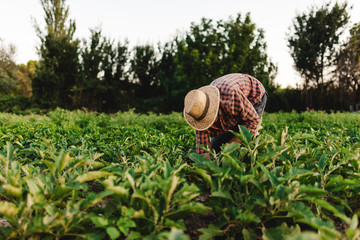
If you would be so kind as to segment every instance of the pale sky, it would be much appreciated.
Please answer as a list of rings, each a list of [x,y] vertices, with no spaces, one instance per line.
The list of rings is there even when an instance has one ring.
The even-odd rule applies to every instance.
[[[130,46],[149,43],[155,46],[159,42],[164,43],[170,40],[180,32],[188,31],[192,22],[199,24],[202,17],[212,19],[216,21],[221,19],[228,20],[230,16],[235,17],[239,12],[243,17],[248,11],[254,24],[265,31],[265,40],[267,44],[267,54],[278,67],[278,72],[275,82],[283,87],[296,85],[301,79],[293,68],[293,62],[287,46],[286,33],[297,13],[307,12],[310,7],[314,5],[320,6],[329,1],[323,0],[219,0],[104,0],[67,0],[66,2],[70,9],[70,18],[75,20],[77,28],[75,36],[81,39],[90,39],[90,29],[101,26],[104,35],[119,42],[128,39]],[[31,18],[35,18],[42,27],[46,27],[43,18],[44,14],[39,0],[0,0],[0,37],[7,44],[11,43],[16,45],[16,63],[26,63],[30,60],[39,60],[36,50],[39,41],[32,23]],[[360,22],[360,0],[348,0],[348,3],[354,7],[350,12],[351,18],[351,23]],[[340,4],[345,0],[339,0]]]

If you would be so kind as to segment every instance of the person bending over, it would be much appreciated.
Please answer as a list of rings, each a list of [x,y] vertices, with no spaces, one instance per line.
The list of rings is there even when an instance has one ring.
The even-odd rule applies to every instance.
[[[208,86],[204,86],[198,89],[192,90],[185,95],[183,114],[186,122],[196,130],[197,154],[205,154],[206,159],[210,159],[210,154],[203,149],[199,147],[208,145],[210,149],[214,149],[216,153],[220,153],[220,146],[226,143],[237,142],[241,142],[229,130],[239,132],[238,125],[242,125],[249,129],[251,133],[256,134],[261,124],[261,119],[266,105],[267,97],[267,93],[261,82],[255,78],[249,75],[238,73],[231,73],[223,76],[214,80]],[[210,142],[210,137],[213,140]]]

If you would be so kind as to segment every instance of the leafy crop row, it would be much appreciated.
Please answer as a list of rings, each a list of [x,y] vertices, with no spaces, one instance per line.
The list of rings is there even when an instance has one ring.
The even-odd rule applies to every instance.
[[[234,133],[243,142],[225,145],[221,153],[208,160],[195,153],[195,138],[192,129],[185,124],[180,114],[162,115],[141,115],[131,112],[110,115],[57,110],[46,115],[20,116],[0,113],[0,201],[0,236],[10,239],[243,239],[358,239],[360,235],[358,222],[360,187],[359,169],[360,151],[360,116],[356,114],[337,113],[327,114],[319,112],[265,114],[262,133],[255,138],[242,126],[239,134]]]

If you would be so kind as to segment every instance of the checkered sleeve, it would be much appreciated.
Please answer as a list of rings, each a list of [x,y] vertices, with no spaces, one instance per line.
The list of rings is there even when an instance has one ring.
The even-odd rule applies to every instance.
[[[254,135],[256,132],[257,126],[259,122],[260,119],[256,111],[251,103],[245,96],[242,91],[236,90],[234,90],[229,93],[231,97],[231,101],[226,102],[230,105],[225,109],[227,110],[229,115],[233,116],[238,119],[241,120],[243,126],[247,127]]]
[[[207,146],[211,147],[210,138],[210,133],[207,131],[196,131],[196,138],[197,146],[196,150],[198,154],[202,154],[205,153],[205,150],[202,149],[198,146],[204,146],[209,145]]]

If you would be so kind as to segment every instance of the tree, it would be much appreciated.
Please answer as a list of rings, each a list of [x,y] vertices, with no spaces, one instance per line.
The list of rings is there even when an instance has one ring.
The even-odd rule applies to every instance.
[[[119,109],[124,110],[129,110],[129,98],[129,90],[131,86],[126,70],[125,70],[129,60],[129,54],[128,50],[127,41],[123,44],[120,42],[114,43],[113,41],[107,40],[104,50],[104,59],[102,69],[104,73],[103,84],[105,91],[103,96],[105,109],[112,112],[118,111]]]
[[[183,38],[177,37],[176,42],[177,48],[175,57],[177,82],[181,82],[181,90],[178,90],[177,98],[183,100],[186,93],[191,89],[197,88],[209,84],[212,80],[225,74],[237,72],[252,75],[261,81],[269,92],[272,92],[276,87],[273,81],[276,74],[277,68],[267,57],[263,31],[257,28],[251,20],[249,12],[243,19],[239,13],[235,19],[231,18],[227,21],[220,20],[215,23],[210,19],[203,18],[199,25],[192,23],[190,30]],[[181,104],[176,106],[176,110],[182,110],[182,100]]]
[[[128,109],[127,104],[124,100],[128,94],[129,86],[128,78],[125,69],[128,59],[127,43],[123,44],[119,42],[115,45],[114,41],[102,36],[101,29],[97,29],[91,30],[91,39],[89,43],[84,40],[84,46],[81,52],[81,64],[80,73],[81,77],[76,87],[76,97],[77,107],[86,107],[91,110],[102,111],[117,111],[119,108],[124,110]]]
[[[83,42],[84,46],[81,50],[80,57],[81,55],[80,73],[80,77],[76,85],[75,92],[75,104],[77,108],[81,107],[85,107],[91,110],[99,111],[101,109],[102,99],[101,101],[99,91],[103,90],[100,88],[101,82],[100,76],[101,68],[101,64],[103,60],[103,49],[105,44],[102,40],[101,31],[94,30],[90,30],[91,36],[90,43],[87,43],[85,39]]]
[[[41,44],[38,50],[40,57],[40,62],[39,66],[36,70],[32,83],[33,95],[35,100],[39,102],[49,102],[59,106],[68,108],[72,106],[73,89],[78,77],[78,58],[79,40],[73,38],[76,27],[74,20],[67,21],[69,14],[69,8],[65,5],[66,0],[40,0],[45,15],[44,19],[46,24],[46,29],[44,33],[35,21],[35,27],[41,42]]]
[[[339,98],[338,100],[342,106],[346,108],[350,105],[360,103],[360,23],[353,25],[350,31],[350,36],[348,40],[343,45],[341,49],[338,53],[336,57],[336,65],[335,78],[337,79],[338,85]]]
[[[159,88],[160,92],[157,103],[162,103],[166,102],[168,104],[157,104],[157,106],[161,106],[159,111],[168,113],[173,110],[175,105],[181,105],[176,102],[176,97],[177,91],[180,87],[176,79],[176,65],[175,61],[176,51],[174,42],[170,42],[161,47],[159,45],[159,51],[161,55],[161,59],[159,61],[158,66],[158,70]]]
[[[176,74],[178,81],[182,83],[183,87],[183,95],[190,89],[210,84],[211,80],[221,75],[221,62],[225,49],[224,41],[221,30],[221,21],[216,24],[210,19],[202,18],[200,25],[193,23],[191,25],[190,30],[183,38],[179,37],[176,40],[177,47],[175,60],[177,68],[176,69]]]
[[[20,95],[27,97],[31,97],[32,95],[31,80],[34,76],[35,70],[38,65],[38,61],[27,61],[29,62],[25,65],[26,64],[21,64],[17,66],[17,70],[16,75],[18,82],[17,90]]]
[[[16,65],[14,59],[15,54],[16,50],[15,46],[11,44],[7,45],[6,46],[3,42],[1,38],[0,41],[0,94],[10,94],[16,92],[17,81],[16,74]]]
[[[143,46],[135,46],[132,59],[130,61],[130,70],[133,74],[134,83],[138,84],[137,92],[139,97],[146,99],[155,96],[159,82],[157,77],[158,72],[156,55],[155,51],[153,47],[149,45],[145,45]]]
[[[249,12],[242,21],[241,14],[237,15],[235,19],[231,18],[222,24],[224,27],[224,42],[226,53],[225,51],[224,59],[222,64],[223,68],[222,72],[224,73],[241,72],[249,74],[260,80],[267,90],[269,92],[273,91],[276,87],[274,83],[274,79],[277,72],[277,68],[274,63],[272,63],[266,53],[266,48],[267,46],[264,40],[264,31],[261,29],[257,29],[255,24],[251,20]]]
[[[315,89],[316,102],[312,102],[308,97],[306,100],[307,104],[311,104],[320,109],[324,103],[324,96],[326,87],[329,80],[326,76],[329,72],[331,67],[334,65],[335,51],[339,44],[339,39],[344,30],[349,18],[347,10],[348,6],[346,2],[341,5],[337,3],[331,8],[329,3],[319,8],[312,7],[308,13],[303,13],[296,16],[287,36],[290,53],[294,61],[294,66],[304,79],[303,87],[306,95],[311,87]]]

